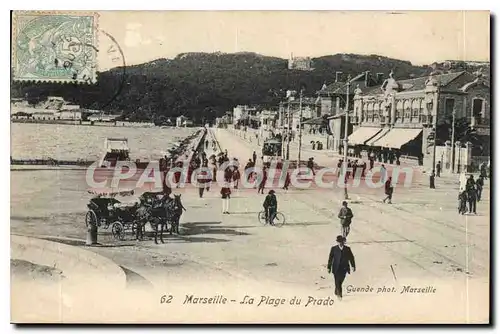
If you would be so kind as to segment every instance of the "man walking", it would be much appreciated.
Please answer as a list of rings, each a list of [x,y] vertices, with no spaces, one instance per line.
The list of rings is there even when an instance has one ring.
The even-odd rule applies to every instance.
[[[267,179],[267,168],[264,167],[262,173],[262,179],[260,183],[259,184],[258,189],[258,193],[264,194],[263,193]]]
[[[384,189],[385,187],[385,193],[386,197],[384,198],[383,202],[386,203],[387,199],[389,204],[392,204],[393,187],[392,184],[392,177],[389,177],[385,184]]]
[[[436,176],[439,177],[440,177],[441,171],[441,162],[439,161],[436,166]]]
[[[375,155],[373,151],[371,153],[370,151],[369,158],[370,170],[372,170],[374,166]]]
[[[253,150],[252,158],[253,162],[253,166],[255,166],[257,158],[256,152],[254,151]]]
[[[314,166],[314,162],[312,157],[310,158],[309,159],[307,163],[307,167],[312,173],[314,177],[315,175]]]
[[[345,245],[346,238],[339,235],[336,239],[338,245],[331,247],[327,265],[328,273],[332,273],[333,272],[335,284],[335,295],[340,299],[342,299],[342,284],[348,272],[350,275],[350,265],[355,273],[356,269],[354,256],[349,246]]]
[[[483,176],[480,175],[478,179],[476,181],[477,200],[478,203],[481,199],[482,192],[484,185],[484,183]]]
[[[285,181],[283,189],[286,190],[288,190],[289,186],[291,182],[290,175],[288,171],[286,173]]]
[[[345,239],[348,235],[350,231],[350,225],[352,221],[353,215],[352,210],[348,207],[348,203],[345,201],[342,202],[342,207],[339,212],[338,217],[340,219],[341,227],[341,234]]]
[[[467,182],[466,188],[468,204],[469,204],[469,213],[473,213],[476,214],[476,213],[477,191],[474,180],[472,175],[471,175]]]

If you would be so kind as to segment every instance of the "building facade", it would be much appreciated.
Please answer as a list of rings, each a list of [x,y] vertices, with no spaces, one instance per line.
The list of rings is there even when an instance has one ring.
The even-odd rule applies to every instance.
[[[301,115],[302,117],[302,121],[316,118],[320,116],[319,101],[317,98],[307,97],[303,97],[301,102],[299,98],[292,98],[287,100],[280,103],[278,113],[278,120],[277,125],[284,128],[288,128],[289,125],[293,132],[299,130]],[[301,107],[302,109],[302,114],[301,111]]]
[[[274,110],[263,110],[259,113],[260,123],[260,128],[266,131],[271,131],[271,130],[276,128],[278,119],[278,112]]]
[[[257,108],[248,106],[246,105],[239,105],[233,108],[233,113],[232,120],[234,125],[243,123],[244,122],[257,115]]]
[[[370,71],[366,71],[350,79],[341,72],[336,72],[335,81],[328,85],[323,85],[322,89],[317,92],[319,111],[319,116],[327,115],[329,120],[329,127],[331,138],[331,144],[329,145],[334,151],[341,152],[343,145],[343,140],[345,136],[345,114],[346,102],[348,102],[349,111],[351,110],[354,102],[354,97],[356,89],[368,90],[374,87],[379,87],[383,82],[383,74],[379,73],[372,75]],[[348,135],[352,133],[352,124],[348,124]],[[349,86],[347,83],[349,80]]]
[[[386,162],[396,156],[418,161],[420,165],[430,167],[442,158],[435,156],[436,137],[445,138],[446,142],[452,141],[448,134],[436,133],[436,129],[452,119],[456,122],[462,119],[466,119],[471,128],[477,129],[477,133],[482,137],[482,142],[489,144],[490,105],[490,91],[489,82],[480,75],[474,75],[464,71],[455,73],[439,74],[432,73],[429,77],[424,77],[399,81],[394,78],[392,72],[389,79],[385,80],[381,87],[369,89],[364,91],[358,86],[354,92],[353,115],[350,120],[354,127],[354,131],[349,137],[349,145],[357,151],[374,152]],[[489,154],[489,147],[483,147],[481,154]]]
[[[55,113],[57,118],[57,119],[64,120],[81,120],[82,118],[82,112],[78,109],[70,109],[66,110],[61,110]]]
[[[310,57],[294,57],[292,53],[288,61],[288,69],[291,70],[298,70],[309,71],[313,70],[312,65],[312,61]]]

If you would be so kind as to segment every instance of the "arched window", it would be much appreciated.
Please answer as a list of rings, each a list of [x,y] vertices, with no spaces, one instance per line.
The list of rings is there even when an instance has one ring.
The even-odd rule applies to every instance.
[[[412,121],[417,122],[418,122],[421,108],[421,99],[414,99],[412,102],[412,113],[411,118],[412,116]]]
[[[404,103],[404,114],[403,118],[405,122],[406,122],[410,121],[411,117],[411,100],[405,100]]]
[[[367,121],[367,115],[366,106],[361,103],[363,102],[360,102],[361,108],[360,106],[361,112],[361,120],[362,122]]]
[[[367,108],[368,117],[371,122],[375,121],[374,120],[373,103],[369,102],[371,103],[368,103]]]
[[[396,107],[396,122],[402,122],[404,110],[404,104],[401,100],[397,102]]]
[[[472,106],[472,116],[475,117],[482,117],[484,114],[484,100],[481,98],[475,98],[471,101],[473,101]]]

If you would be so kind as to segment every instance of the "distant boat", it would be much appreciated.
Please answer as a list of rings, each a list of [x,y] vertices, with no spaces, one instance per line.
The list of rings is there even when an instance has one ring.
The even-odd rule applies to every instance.
[[[130,156],[130,151],[127,138],[106,138],[105,143],[105,151],[100,160],[99,161],[99,168],[114,168],[118,161],[131,161],[135,162],[136,168],[139,169],[145,169],[149,165],[150,161],[140,161],[139,159],[133,160]]]

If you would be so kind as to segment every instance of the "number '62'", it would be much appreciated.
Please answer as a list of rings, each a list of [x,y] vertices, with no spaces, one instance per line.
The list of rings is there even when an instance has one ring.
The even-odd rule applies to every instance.
[[[171,303],[171,302],[173,298],[173,296],[171,295],[162,295],[160,301],[161,304],[167,303]]]

